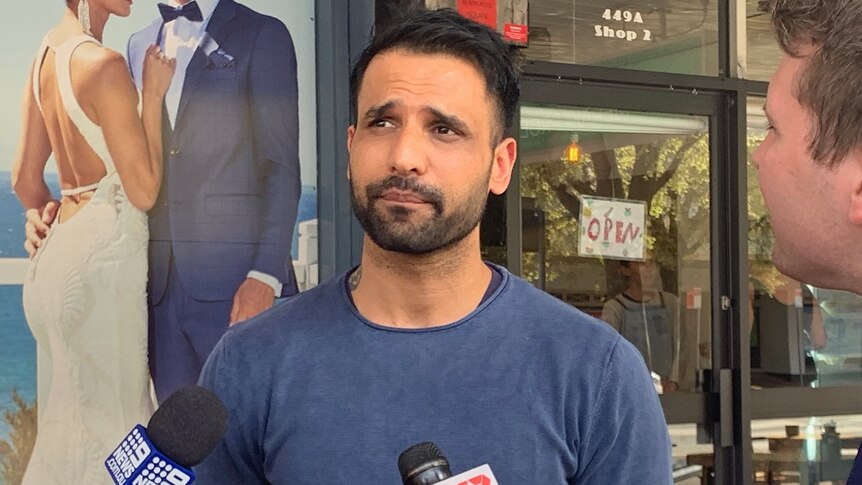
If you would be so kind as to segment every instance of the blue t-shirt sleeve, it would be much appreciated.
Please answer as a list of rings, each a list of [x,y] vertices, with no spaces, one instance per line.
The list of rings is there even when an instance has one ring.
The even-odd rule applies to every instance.
[[[213,392],[222,401],[228,412],[228,418],[225,436],[206,459],[194,469],[197,476],[196,483],[202,485],[231,483],[254,484],[269,484],[262,472],[259,448],[254,437],[255,427],[251,425],[254,421],[245,415],[247,403],[242,402],[243,389],[248,389],[240,383],[238,377],[242,371],[237,367],[242,363],[230,360],[229,337],[225,336],[217,345],[206,362],[199,380],[199,385]]]
[[[672,484],[671,445],[666,423],[658,397],[640,353],[625,339],[619,338],[611,351],[600,392],[588,422],[579,452],[579,465],[574,484],[620,484],[639,483],[655,485]]]

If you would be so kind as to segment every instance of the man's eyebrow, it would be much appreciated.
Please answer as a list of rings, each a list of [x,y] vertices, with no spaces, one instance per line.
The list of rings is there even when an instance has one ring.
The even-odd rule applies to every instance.
[[[366,111],[364,115],[364,119],[369,120],[378,118],[389,111],[393,109],[396,105],[396,101],[389,101],[379,105],[373,106]]]
[[[447,115],[438,109],[430,107],[426,110],[431,113],[434,117],[458,131],[466,134],[470,132],[470,131],[466,122],[454,115]]]

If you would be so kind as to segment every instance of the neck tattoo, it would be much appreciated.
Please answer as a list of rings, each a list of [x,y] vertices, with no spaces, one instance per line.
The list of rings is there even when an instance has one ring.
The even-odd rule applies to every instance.
[[[361,269],[361,265],[349,276],[349,287],[351,292],[356,291],[361,280],[362,274]]]

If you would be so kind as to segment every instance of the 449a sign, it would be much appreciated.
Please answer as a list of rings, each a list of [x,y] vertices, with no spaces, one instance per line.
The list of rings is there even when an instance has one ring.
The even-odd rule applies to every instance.
[[[595,37],[617,39],[632,42],[639,40],[649,42],[653,41],[653,35],[651,30],[642,28],[635,28],[629,24],[644,24],[643,15],[638,11],[614,9],[605,9],[601,17],[606,23],[598,23],[594,25],[594,33]],[[621,22],[625,25],[621,26],[615,22]]]
[[[604,10],[602,17],[603,19],[608,20],[621,21],[626,22],[644,24],[642,13],[636,11],[615,9],[615,10],[609,8]]]

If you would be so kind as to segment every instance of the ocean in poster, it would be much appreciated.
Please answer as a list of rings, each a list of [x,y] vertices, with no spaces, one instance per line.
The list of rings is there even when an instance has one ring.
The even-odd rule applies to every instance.
[[[22,286],[0,286],[0,415],[13,406],[9,395],[14,388],[29,402],[35,401],[36,385],[35,342],[27,326],[21,304]],[[0,171],[0,258],[26,258],[26,253],[23,248],[23,226],[24,216],[20,204],[11,189],[11,180],[9,172]],[[303,186],[299,209],[298,222],[317,218],[316,195],[315,187]],[[54,194],[59,194],[57,178],[48,176],[48,184]],[[0,439],[5,439],[8,435],[9,429],[5,422],[0,418]],[[293,247],[295,259],[298,235],[295,234]]]
[[[0,285],[0,416],[4,411],[12,408],[11,391],[16,389],[28,403],[35,400],[36,388],[35,375],[36,371],[35,356],[36,346],[25,320],[21,303],[22,287],[18,285],[14,286]],[[11,188],[10,172],[0,172],[0,258],[26,258],[26,253],[23,248],[23,211]],[[5,421],[0,419],[0,439],[6,439],[9,430]],[[52,192],[59,192],[56,177],[49,177],[48,182]]]

